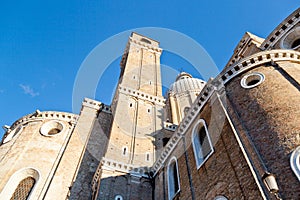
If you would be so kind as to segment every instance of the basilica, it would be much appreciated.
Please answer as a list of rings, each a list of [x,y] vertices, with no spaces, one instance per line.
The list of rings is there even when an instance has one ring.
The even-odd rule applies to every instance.
[[[82,102],[80,114],[51,111],[36,111],[20,118],[10,126],[4,126],[6,132],[1,142],[0,151],[0,199],[7,200],[69,199],[75,200],[215,200],[300,199],[300,7],[284,20],[265,38],[261,38],[248,32],[244,34],[234,50],[231,57],[220,73],[206,82],[200,79],[194,78],[188,73],[180,72],[164,96],[162,92],[160,57],[163,52],[158,41],[138,33],[133,32],[129,38],[120,65],[120,74],[117,87],[110,105],[106,105],[97,100],[85,98]]]

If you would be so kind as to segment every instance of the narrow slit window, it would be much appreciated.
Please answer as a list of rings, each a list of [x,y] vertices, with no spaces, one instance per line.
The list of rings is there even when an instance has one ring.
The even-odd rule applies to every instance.
[[[122,155],[125,156],[126,156],[127,152],[127,147],[123,147],[122,151]]]

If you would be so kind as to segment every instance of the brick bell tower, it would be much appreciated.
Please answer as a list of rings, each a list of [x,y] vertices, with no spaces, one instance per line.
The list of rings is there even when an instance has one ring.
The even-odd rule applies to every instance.
[[[94,178],[94,183],[97,182],[97,190],[94,185],[97,199],[113,199],[120,195],[125,199],[139,198],[148,199],[151,197],[151,189],[140,193],[136,190],[143,187],[147,187],[151,188],[151,183],[146,181],[140,181],[144,178],[149,178],[148,174],[148,170],[153,164],[156,159],[156,147],[158,133],[162,128],[162,112],[165,101],[162,95],[161,77],[160,70],[160,56],[162,51],[159,47],[159,42],[136,33],[132,33],[127,44],[126,49],[121,61],[121,71],[117,89],[111,107],[113,115],[113,120],[107,150],[103,159]],[[125,187],[124,191],[119,190],[115,191],[111,185],[112,183],[116,187]],[[120,180],[120,176],[127,180],[123,180],[124,184]],[[129,191],[135,191],[131,195]],[[141,196],[145,193],[145,197]]]
[[[123,163],[141,166],[152,166],[155,159],[155,143],[154,138],[156,131],[161,130],[162,126],[160,112],[162,108],[164,100],[162,96],[162,92],[160,70],[160,60],[161,50],[157,41],[147,38],[136,33],[132,33],[121,62],[121,72],[117,91],[116,91],[112,106],[114,120],[112,126],[110,138],[105,158],[113,159]]]

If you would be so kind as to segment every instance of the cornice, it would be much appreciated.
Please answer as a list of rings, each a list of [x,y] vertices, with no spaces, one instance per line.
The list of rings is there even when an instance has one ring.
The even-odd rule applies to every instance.
[[[231,66],[219,75],[216,79],[217,79],[224,84],[225,84],[233,78],[243,72],[256,67],[260,65],[265,64],[270,62],[283,61],[291,61],[300,62],[300,52],[295,51],[293,50],[289,50],[282,49],[278,50],[273,50],[260,52],[240,60],[239,62]]]
[[[155,104],[159,105],[164,106],[166,101],[163,97],[160,97],[148,94],[149,93],[141,92],[140,90],[136,90],[128,87],[126,87],[119,85],[119,89],[118,87],[119,92],[124,94],[132,96],[152,103]]]
[[[162,53],[162,49],[158,47],[156,47],[150,44],[148,44],[144,42],[142,42],[131,37],[130,37],[129,41],[131,42],[129,43],[132,43],[141,47],[141,48],[145,48],[149,50],[151,50],[155,52],[160,54]]]
[[[187,130],[193,122],[207,102],[212,96],[216,91],[220,91],[228,81],[235,77],[241,73],[266,63],[280,61],[289,61],[300,62],[300,53],[292,50],[271,50],[257,53],[244,59],[228,68],[214,79],[210,79],[204,87],[190,109],[187,115],[178,126],[176,130],[165,147],[160,156],[153,165],[152,170],[155,174],[163,167],[165,162],[171,154],[179,142],[181,137],[185,134]]]
[[[267,50],[272,49],[272,48],[286,33],[290,31],[290,29],[300,21],[300,8],[299,8],[295,11],[285,19],[282,23],[277,26],[274,30],[264,41],[261,45],[260,48],[263,50]]]

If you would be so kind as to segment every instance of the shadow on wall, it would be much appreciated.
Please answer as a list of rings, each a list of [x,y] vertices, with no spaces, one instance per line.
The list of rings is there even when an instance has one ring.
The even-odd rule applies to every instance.
[[[150,175],[146,176],[140,176],[139,174],[132,172],[134,173],[128,173],[123,175],[106,177],[101,179],[98,184],[100,185],[98,191],[94,191],[93,199],[102,200],[132,200],[136,199],[151,200],[153,199],[153,180]],[[133,170],[136,171],[144,170],[143,166],[141,169],[139,168]]]

